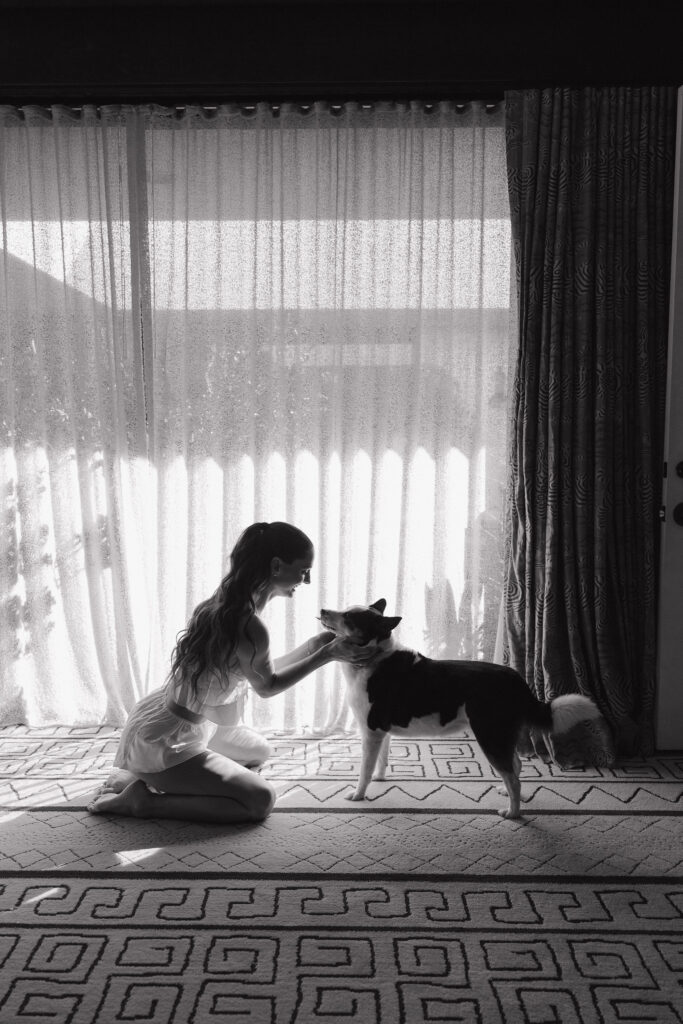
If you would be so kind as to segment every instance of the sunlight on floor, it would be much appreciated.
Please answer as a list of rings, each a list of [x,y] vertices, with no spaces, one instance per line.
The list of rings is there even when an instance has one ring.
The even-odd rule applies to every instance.
[[[3,811],[0,815],[0,829],[14,820],[21,817],[26,813],[23,809],[18,811]]]
[[[162,848],[143,848],[131,850],[113,851],[115,855],[122,864],[138,863],[153,857],[160,852]]]
[[[52,887],[25,899],[22,902],[22,906],[27,906],[52,897],[58,895],[63,896],[64,892],[64,887]]]

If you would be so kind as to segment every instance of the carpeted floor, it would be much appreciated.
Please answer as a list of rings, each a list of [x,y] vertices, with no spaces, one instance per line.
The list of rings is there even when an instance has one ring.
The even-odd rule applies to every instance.
[[[683,755],[628,761],[611,769],[563,771],[534,759],[523,762],[524,820],[508,823],[495,812],[504,802],[488,765],[467,737],[459,741],[394,742],[389,780],[371,785],[366,803],[345,801],[353,785],[359,751],[356,740],[275,738],[276,755],[263,771],[280,793],[275,811],[263,825],[228,827],[89,816],[84,806],[109,771],[117,740],[116,729],[0,729],[0,1024],[110,1024],[131,1021],[159,1024],[335,1024],[355,1018],[362,1024],[414,1024],[436,1021],[488,1024],[683,1022]]]

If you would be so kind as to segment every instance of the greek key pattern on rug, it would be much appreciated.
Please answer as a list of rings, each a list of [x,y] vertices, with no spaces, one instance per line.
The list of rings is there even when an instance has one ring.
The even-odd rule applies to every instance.
[[[120,732],[107,726],[99,729],[51,729],[31,730],[19,726],[0,729],[0,808],[84,808],[110,771]],[[683,755],[672,756],[625,760],[615,767],[565,770],[536,758],[523,760],[522,797],[529,813],[613,812],[683,814]],[[476,744],[465,734],[462,738],[421,742],[393,740],[387,781],[371,783],[365,802],[355,807],[355,811],[400,809],[435,810],[451,813],[496,812],[501,805],[500,782]],[[348,810],[348,796],[354,788],[360,757],[359,740],[345,737],[318,740],[275,737],[272,742],[276,753],[262,770],[278,791],[277,812],[289,810]]]
[[[200,876],[180,880],[102,876],[85,880],[42,876],[10,879],[0,887],[0,1022],[10,1024],[111,1024],[133,1020],[150,1024],[337,1024],[350,1018],[368,1024],[420,1024],[437,1021],[485,1024],[533,1024],[551,1020],[569,1024],[616,1024],[623,1021],[681,1023],[683,972],[683,883],[679,882],[547,883],[501,879],[497,882],[330,879],[319,876],[282,882],[256,877],[238,880]]]

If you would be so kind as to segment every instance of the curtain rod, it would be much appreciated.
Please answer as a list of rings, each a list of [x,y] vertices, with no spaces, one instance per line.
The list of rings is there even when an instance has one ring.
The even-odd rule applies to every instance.
[[[193,108],[203,113],[207,125],[219,120],[221,107],[229,107],[231,116],[240,115],[249,121],[258,114],[258,108],[267,108],[275,122],[282,115],[299,113],[306,120],[317,107],[323,107],[323,112],[334,118],[341,117],[348,102],[363,111],[377,110],[379,116],[395,114],[397,105],[418,108],[427,118],[436,117],[443,105],[457,116],[464,115],[475,103],[485,116],[499,110],[504,101],[480,100],[476,99],[467,101],[443,100],[439,101],[398,101],[394,100],[330,102],[326,101],[269,103],[265,101],[245,103],[210,103],[166,104],[149,101],[137,103],[85,103],[76,105],[72,103],[29,103],[8,105],[22,122],[27,117],[31,108],[41,111],[43,117],[52,117],[52,108],[61,108],[75,117],[82,115],[87,108],[93,109],[98,119],[104,115],[107,107],[113,113],[119,112],[124,107],[150,106],[159,108],[159,113],[171,119],[175,116],[179,124],[182,116]]]
[[[473,102],[479,102],[478,100],[460,101],[441,100],[437,101],[424,101],[417,99],[410,100],[384,100],[360,102],[351,100],[346,102],[357,102],[362,109],[371,109],[379,103],[418,103],[429,109],[439,106],[443,102],[451,102],[456,109],[464,109]],[[327,101],[323,100],[307,102],[293,101],[286,101],[288,105],[302,109],[308,110],[314,107],[317,102],[321,102],[333,109],[341,109],[345,106],[345,102]],[[274,111],[280,109],[285,103],[269,103],[265,100],[249,103],[237,103],[236,105],[244,109],[255,109],[262,101]],[[220,104],[199,104],[173,105],[178,112],[184,112],[188,106],[199,106],[209,110],[215,110],[219,108]],[[482,101],[487,109],[494,109],[500,101]]]
[[[190,108],[195,107],[208,111],[218,111],[222,105],[232,105],[246,111],[254,111],[261,105],[269,107],[276,116],[284,106],[310,112],[319,102],[333,110],[341,111],[347,103],[356,103],[362,110],[371,110],[382,104],[411,103],[419,104],[425,109],[430,111],[444,103],[450,103],[457,111],[464,111],[473,103],[481,103],[487,111],[495,110],[502,101],[502,96],[500,100],[484,100],[474,99],[465,101],[437,100],[423,101],[418,99],[404,100],[348,101],[292,101],[274,102],[262,101],[246,102],[206,103],[166,104],[160,101],[148,101],[130,104],[134,106],[150,104],[164,106],[178,113],[184,113]],[[119,106],[125,103],[113,103],[109,104],[96,103],[75,105],[63,104],[75,112],[81,112],[85,106],[94,106],[98,111],[107,106]]]

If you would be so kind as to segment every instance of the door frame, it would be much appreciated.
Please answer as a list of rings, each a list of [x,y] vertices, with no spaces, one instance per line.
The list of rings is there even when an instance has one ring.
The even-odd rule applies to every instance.
[[[683,514],[683,86],[678,91],[677,134],[672,251],[664,459],[658,612],[657,663],[657,692],[655,722],[655,742],[658,750],[683,750],[683,524],[679,525],[673,517],[676,506]]]

